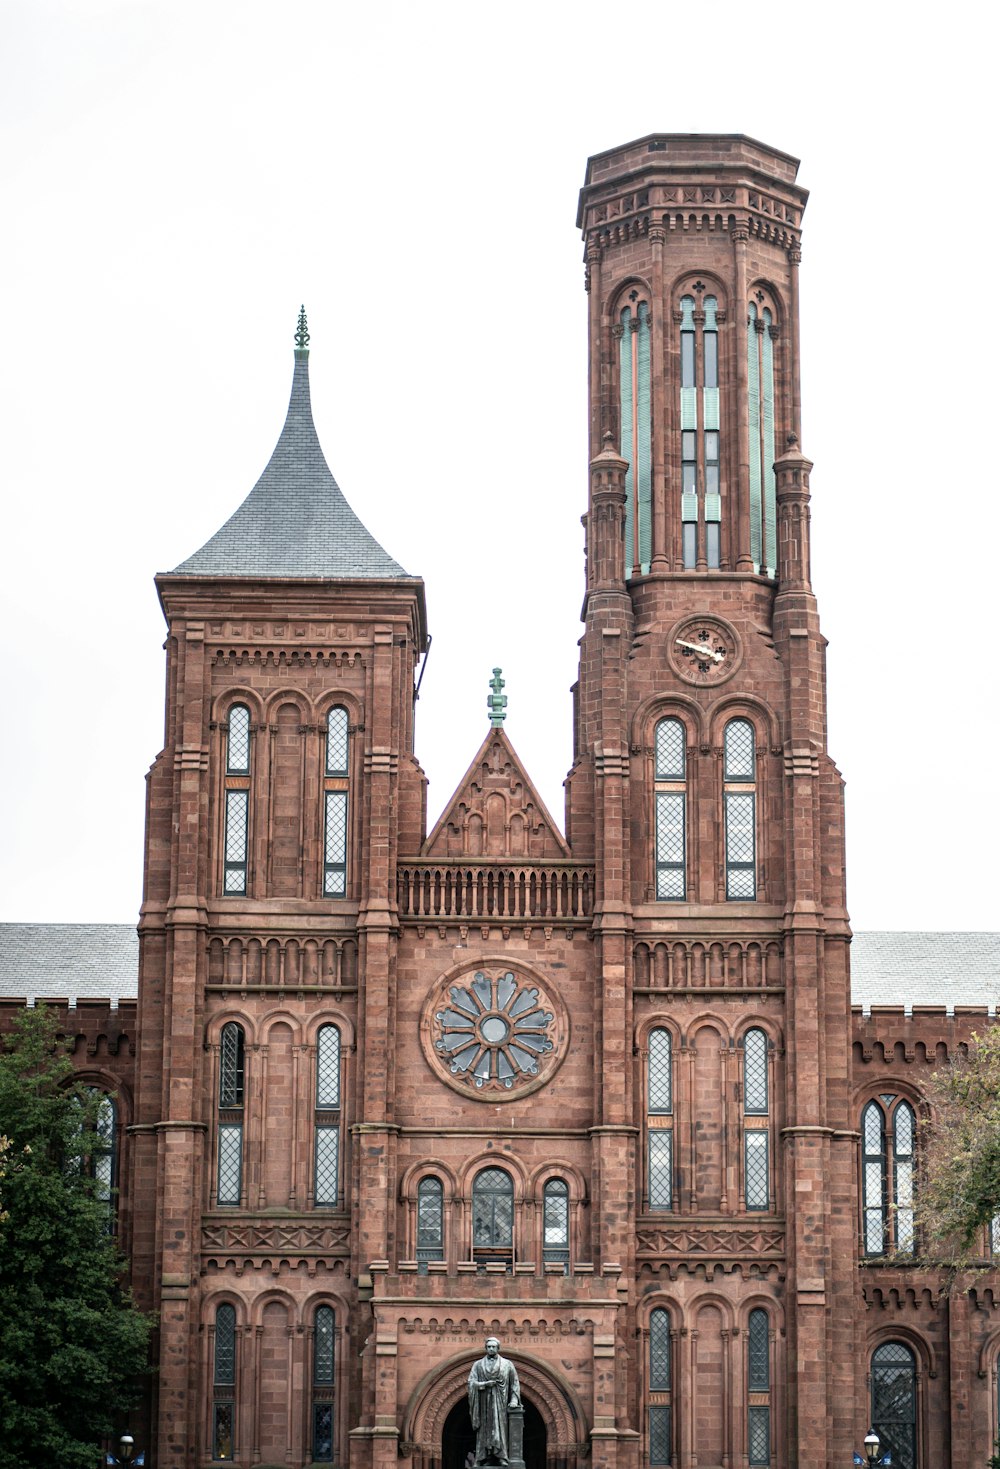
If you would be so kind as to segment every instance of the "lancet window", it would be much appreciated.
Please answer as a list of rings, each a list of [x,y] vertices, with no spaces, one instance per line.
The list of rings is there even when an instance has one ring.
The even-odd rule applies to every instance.
[[[324,854],[323,895],[329,897],[344,897],[347,893],[347,869],[349,778],[349,726],[347,709],[335,705],[329,712],[327,718],[324,782]]]
[[[672,1393],[671,1324],[669,1311],[659,1308],[651,1312],[649,1326],[648,1391],[648,1461],[651,1466],[664,1466],[672,1463]]]
[[[749,437],[751,554],[755,571],[774,577],[776,565],[776,499],[774,469],[775,447],[775,363],[774,359],[775,315],[763,292],[758,291],[748,307],[747,342],[747,372]]]
[[[714,570],[720,566],[721,548],[720,419],[718,328],[718,297],[706,294],[698,305],[694,296],[685,294],[680,301],[679,347],[680,351],[679,416],[680,429],[682,553],[684,569],[694,569],[700,564]],[[704,289],[700,282],[694,289]]]
[[[669,1030],[657,1027],[649,1033],[646,1087],[647,1097],[646,1204],[649,1211],[670,1211],[673,1207],[673,1116],[672,1093],[672,1039]]]
[[[568,1272],[570,1256],[569,1215],[569,1192],[567,1183],[561,1178],[547,1180],[543,1192],[543,1258],[546,1264],[560,1264]]]
[[[321,1207],[336,1207],[338,1202],[341,1113],[341,1036],[337,1026],[330,1024],[321,1027],[317,1035],[314,1164],[314,1204]]]
[[[760,1307],[750,1311],[747,1336],[748,1446],[748,1462],[752,1466],[769,1466],[771,1462],[771,1411],[770,1324],[767,1312]]]
[[[322,1304],[315,1309],[313,1325],[312,1402],[312,1459],[314,1463],[333,1462],[335,1317],[332,1307]]]
[[[443,1185],[439,1177],[429,1176],[420,1180],[417,1192],[416,1258],[424,1271],[428,1261],[439,1261],[445,1259],[444,1240],[444,1206]]]
[[[235,1411],[237,1359],[236,1311],[231,1304],[223,1303],[216,1309],[214,1338],[212,1422],[211,1427],[212,1459],[216,1461],[232,1461],[235,1456]]]
[[[917,1469],[917,1412],[916,1363],[912,1349],[904,1343],[891,1341],[879,1346],[873,1353],[871,1363],[871,1424],[880,1439],[881,1455],[886,1455],[895,1469]]]
[[[892,1253],[912,1253],[915,1246],[914,1219],[914,1151],[917,1119],[909,1101],[886,1092],[866,1103],[861,1118],[863,1161],[863,1233],[865,1255],[876,1257]]]
[[[655,729],[655,786],[654,801],[656,896],[658,900],[683,900],[686,896],[686,747],[685,728],[681,720],[671,717],[659,720]]]
[[[245,1039],[242,1027],[237,1022],[227,1022],[222,1029],[219,1051],[219,1074],[216,1203],[221,1206],[240,1206],[242,1192],[243,1119],[245,1080]]]
[[[758,1028],[752,1028],[743,1037],[744,1197],[747,1210],[766,1210],[770,1207],[768,1046],[766,1033]]]
[[[629,466],[626,475],[626,534],[625,559],[629,574],[636,570],[648,572],[651,556],[652,410],[651,391],[651,317],[649,305],[638,289],[631,289],[619,312],[615,330],[619,345],[620,451]]]
[[[756,833],[756,751],[753,725],[745,718],[729,720],[725,728],[723,758],[726,898],[730,900],[753,900],[757,894]]]
[[[243,896],[247,891],[251,757],[250,712],[246,705],[236,703],[230,708],[226,729],[226,782],[224,796],[224,867],[223,890],[227,896]]]
[[[473,1257],[478,1261],[501,1260],[511,1264],[513,1256],[513,1233],[514,1211],[513,1181],[504,1169],[489,1167],[479,1171],[473,1182],[472,1203]]]

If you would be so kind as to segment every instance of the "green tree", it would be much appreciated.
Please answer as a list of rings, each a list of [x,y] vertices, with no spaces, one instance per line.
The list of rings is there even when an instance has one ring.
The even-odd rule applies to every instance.
[[[74,1079],[73,1067],[51,1014],[40,1008],[21,1011],[0,1052],[0,1133],[6,1141],[0,1159],[0,1469],[23,1469],[27,1465],[52,1465],[62,1469],[94,1469],[100,1440],[113,1432],[138,1395],[146,1364],[150,1322],[136,1310],[122,1282],[122,1261],[108,1229],[108,1212],[83,1164],[88,1152],[101,1144],[95,1131],[97,1098]]]
[[[918,1197],[923,1253],[929,1260],[950,1267],[953,1278],[982,1260],[981,1232],[1000,1212],[1000,1026],[994,1026],[973,1037],[967,1054],[957,1053],[948,1065],[933,1074],[927,1096],[932,1113],[923,1126],[924,1165]]]

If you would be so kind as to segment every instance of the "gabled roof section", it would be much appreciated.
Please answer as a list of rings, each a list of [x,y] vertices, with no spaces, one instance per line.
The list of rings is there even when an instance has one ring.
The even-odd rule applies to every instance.
[[[570,849],[531,782],[503,727],[491,728],[470,767],[423,848],[422,856],[442,859],[461,858],[542,860],[569,858]]]
[[[174,574],[210,577],[229,576],[278,578],[317,577],[343,579],[404,579],[408,574],[380,545],[353,512],[327,465],[312,417],[308,370],[308,338],[303,310],[300,316],[291,395],[284,427],[269,462],[253,490],[222,528],[200,549],[174,569]]]
[[[854,934],[851,949],[851,991],[854,1006],[944,1006],[950,1011],[956,1007],[987,1006],[995,1010],[1000,1002],[1000,932],[896,931],[869,931]]]
[[[43,1001],[67,1001],[74,1004],[77,999],[105,999],[115,1008],[120,1000],[134,1000],[138,991],[139,940],[135,924],[98,924],[0,923],[0,998],[24,1000],[31,1004]]]

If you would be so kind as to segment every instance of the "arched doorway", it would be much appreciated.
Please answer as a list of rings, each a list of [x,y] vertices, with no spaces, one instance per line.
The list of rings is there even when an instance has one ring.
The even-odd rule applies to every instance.
[[[469,1455],[475,1452],[475,1433],[471,1425],[467,1403],[463,1400],[455,1404],[447,1416],[442,1430],[440,1469],[465,1469]],[[545,1423],[540,1412],[528,1398],[522,1398],[524,1409],[523,1455],[526,1469],[546,1469],[547,1437]]]

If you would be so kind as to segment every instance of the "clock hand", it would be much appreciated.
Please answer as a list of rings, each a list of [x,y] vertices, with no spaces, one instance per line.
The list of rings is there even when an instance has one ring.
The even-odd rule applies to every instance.
[[[724,653],[714,650],[703,644],[693,643],[683,639],[678,638],[674,641],[679,645],[688,648],[702,656],[710,658],[717,663],[723,661]]]

